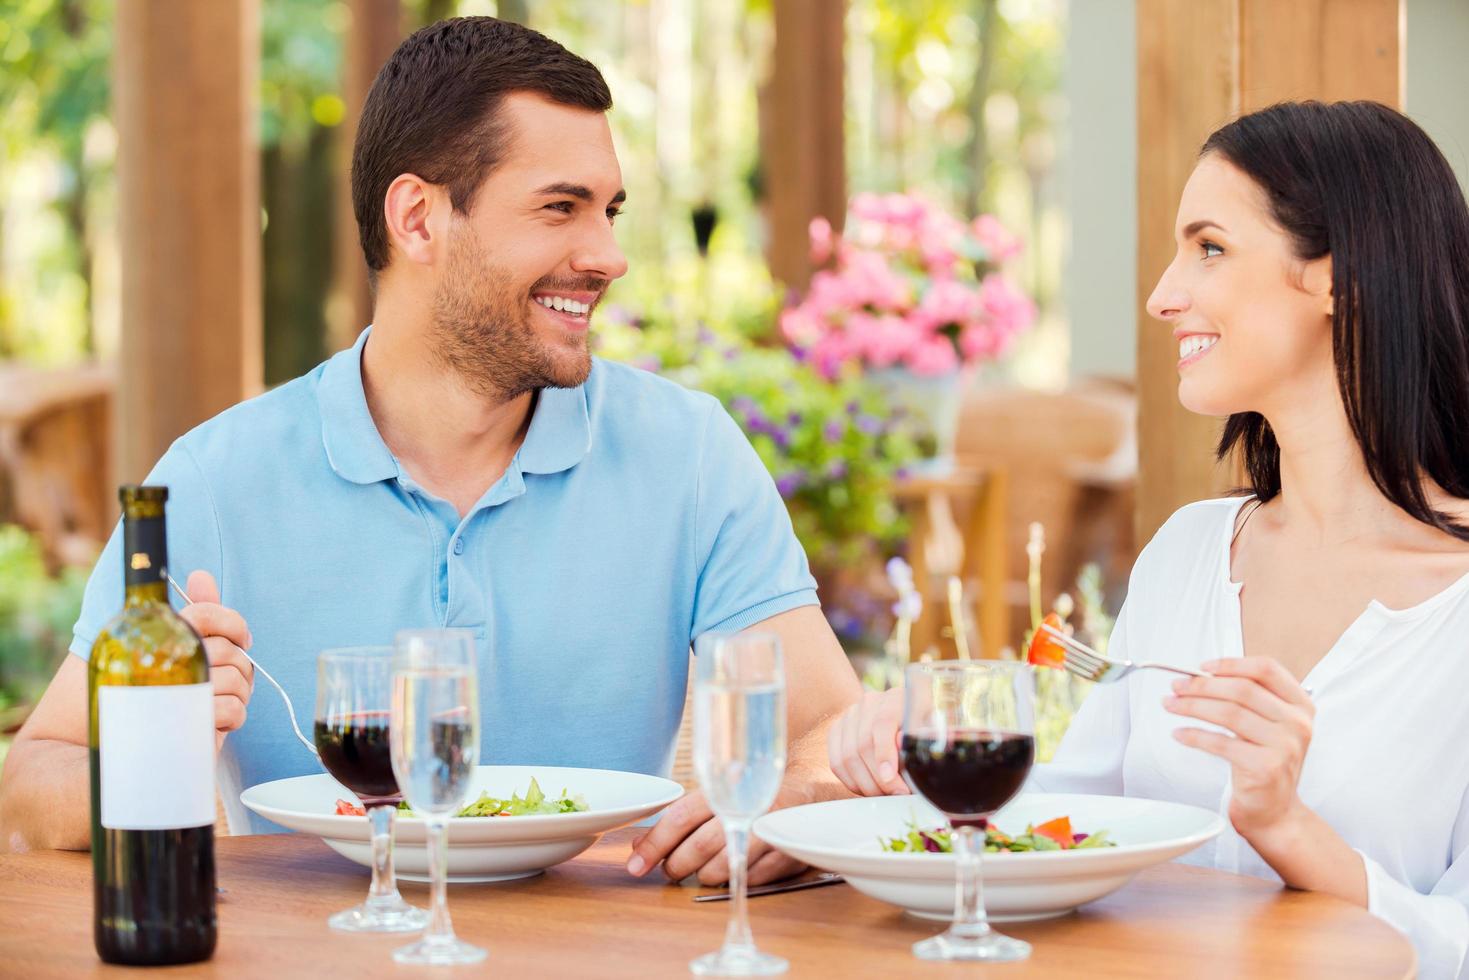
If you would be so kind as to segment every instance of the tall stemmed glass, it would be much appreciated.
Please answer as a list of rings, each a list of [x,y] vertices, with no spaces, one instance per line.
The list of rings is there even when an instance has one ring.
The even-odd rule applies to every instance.
[[[787,765],[785,683],[779,639],[770,634],[743,633],[702,635],[696,644],[694,699],[694,760],[697,778],[709,804],[724,826],[730,877],[731,915],[723,948],[690,962],[693,974],[712,976],[769,976],[786,972],[787,960],[757,950],[749,926],[746,904],[748,846],[752,822],[773,804]]]
[[[327,650],[318,655],[314,741],[322,764],[335,779],[357,796],[366,809],[372,828],[372,878],[368,897],[362,904],[329,917],[331,928],[351,932],[406,932],[422,930],[428,920],[427,913],[404,902],[397,888],[393,860],[393,820],[401,797],[391,764],[388,732],[391,697],[392,647],[362,647]]]
[[[1034,762],[1034,679],[1029,665],[1009,660],[911,664],[906,671],[901,756],[902,774],[911,788],[947,816],[952,828],[957,871],[955,913],[949,931],[914,944],[914,955],[927,960],[1015,961],[1029,957],[1030,944],[992,931],[985,917],[980,864],[988,818],[1020,791]]]
[[[485,950],[459,940],[454,934],[446,897],[448,819],[464,806],[478,754],[479,728],[477,665],[473,632],[461,629],[404,631],[397,635],[393,664],[393,683],[390,733],[392,769],[410,807],[425,820],[430,861],[432,905],[429,925],[420,941],[395,951],[394,960],[408,964],[453,965],[480,962],[487,954]]]

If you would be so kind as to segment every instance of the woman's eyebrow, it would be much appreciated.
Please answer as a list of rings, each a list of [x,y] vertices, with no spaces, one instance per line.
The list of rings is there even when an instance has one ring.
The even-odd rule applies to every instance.
[[[1188,238],[1192,237],[1206,228],[1215,228],[1223,232],[1227,233],[1227,229],[1212,220],[1205,219],[1192,222],[1183,229],[1183,237]]]

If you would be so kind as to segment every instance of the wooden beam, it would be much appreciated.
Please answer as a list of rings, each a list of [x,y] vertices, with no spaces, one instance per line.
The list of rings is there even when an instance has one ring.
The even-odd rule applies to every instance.
[[[841,227],[847,205],[844,145],[844,80],[845,0],[779,0],[774,4],[775,36],[773,70],[763,99],[762,128],[762,171],[770,231],[769,258],[773,277],[790,288],[803,288],[810,276],[808,229],[811,218],[824,215],[838,231]]]
[[[1139,249],[1138,308],[1139,467],[1137,541],[1144,544],[1173,511],[1187,502],[1219,494],[1241,481],[1233,467],[1212,462],[1220,421],[1190,414],[1176,401],[1176,344],[1167,330],[1147,316],[1143,306],[1173,253],[1172,229],[1179,197],[1204,139],[1229,118],[1285,100],[1374,99],[1400,108],[1403,103],[1402,1],[1394,0],[1137,0]]]
[[[345,116],[337,130],[339,175],[334,233],[333,284],[327,307],[328,351],[348,347],[372,317],[372,301],[351,198],[350,167],[356,131],[365,99],[377,73],[404,38],[402,0],[349,0],[350,24],[345,41],[343,88]]]
[[[1237,113],[1237,5],[1235,0],[1137,0],[1138,198],[1137,369],[1139,434],[1137,542],[1144,545],[1173,511],[1187,502],[1217,494],[1225,488],[1228,476],[1214,464],[1213,451],[1219,435],[1219,421],[1185,411],[1177,399],[1177,342],[1166,327],[1149,317],[1144,306],[1163,269],[1171,262],[1175,249],[1173,232],[1178,202],[1204,138]]]
[[[255,125],[259,55],[258,0],[119,0],[116,13],[115,118],[119,134],[118,177],[122,320],[119,463],[123,480],[140,480],[179,434],[260,390],[262,373],[259,156]]]

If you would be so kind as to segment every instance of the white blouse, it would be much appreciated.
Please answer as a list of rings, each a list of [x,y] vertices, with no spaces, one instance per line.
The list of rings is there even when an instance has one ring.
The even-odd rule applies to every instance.
[[[1409,609],[1393,610],[1373,600],[1304,679],[1317,707],[1313,736],[1297,788],[1303,802],[1326,820],[1364,859],[1371,912],[1405,933],[1415,946],[1424,978],[1469,978],[1469,649],[1469,578],[1468,574],[1441,592]],[[1220,837],[1181,859],[1186,863],[1281,880],[1227,821],[1231,774],[1227,761],[1176,742],[1170,735],[1179,726],[1210,726],[1163,710],[1175,676],[1163,671],[1137,671],[1115,684],[1097,686],[1082,705],[1052,762],[1035,768],[1031,785],[1038,790],[1133,796],[1197,805],[1224,815],[1227,828]],[[1193,667],[1209,660],[1243,656],[1239,583],[1230,581],[1229,554],[1234,522],[1244,497],[1198,502],[1175,513],[1139,556],[1110,644],[1109,655],[1137,661],[1155,660]]]

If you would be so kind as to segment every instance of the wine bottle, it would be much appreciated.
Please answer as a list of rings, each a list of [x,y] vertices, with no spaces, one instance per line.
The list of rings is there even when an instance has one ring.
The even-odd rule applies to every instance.
[[[94,881],[94,943],[101,959],[111,963],[153,966],[209,959],[216,944],[215,872],[213,823],[215,815],[213,694],[206,651],[198,634],[169,606],[164,506],[166,487],[124,486],[122,490],[125,608],[103,627],[92,649],[89,664],[91,828]]]

